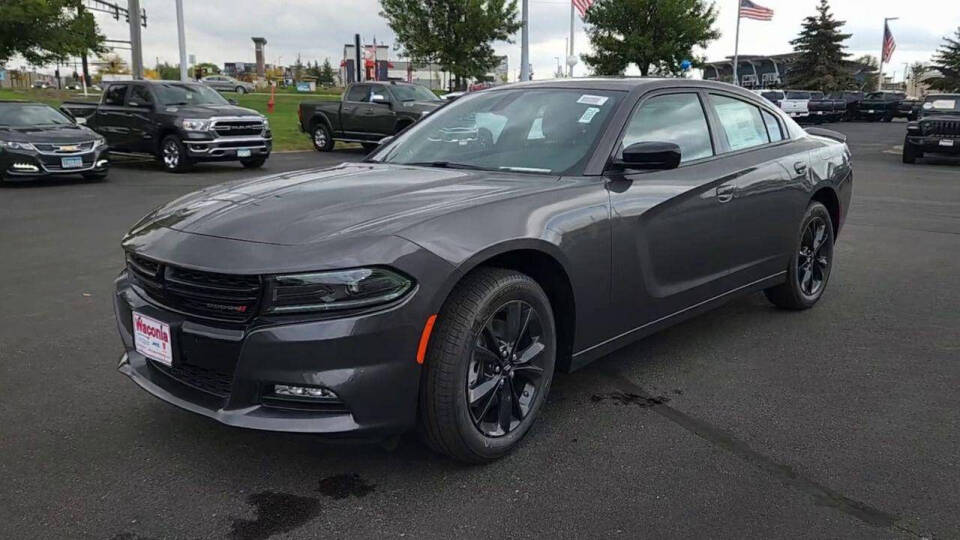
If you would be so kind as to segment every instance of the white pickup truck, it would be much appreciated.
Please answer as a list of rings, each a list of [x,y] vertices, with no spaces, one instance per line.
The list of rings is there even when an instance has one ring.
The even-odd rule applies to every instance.
[[[807,118],[810,114],[808,107],[811,96],[810,92],[789,90],[752,90],[752,92],[763,97],[776,105],[793,118]]]

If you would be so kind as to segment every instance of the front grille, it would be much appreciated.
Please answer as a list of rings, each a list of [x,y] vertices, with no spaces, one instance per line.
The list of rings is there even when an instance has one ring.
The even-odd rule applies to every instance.
[[[226,397],[230,394],[233,378],[233,373],[210,368],[193,364],[188,361],[179,361],[172,366],[167,366],[156,361],[150,360],[150,365],[170,377],[182,383],[197,389],[219,397]]]
[[[70,155],[86,151],[92,150],[94,144],[91,140],[87,142],[67,143],[34,143],[34,147],[40,152],[45,153],[52,153],[60,155]]]
[[[68,171],[72,168],[64,168],[62,165],[62,161],[63,157],[71,157],[66,155],[53,155],[41,154],[37,156],[46,169],[54,171]],[[82,167],[74,167],[77,168],[88,168],[94,165],[94,157],[93,153],[88,153],[86,154],[71,156],[81,158],[82,162]]]
[[[263,122],[258,120],[246,120],[242,121],[218,121],[214,124],[213,128],[219,136],[243,136],[260,135],[264,130]]]
[[[183,313],[211,319],[231,321],[245,321],[257,313],[262,289],[260,276],[222,274],[192,270],[151,260],[129,252],[127,256],[127,267],[134,281],[151,298],[161,304]]]
[[[921,123],[921,127],[924,135],[953,135],[960,136],[960,120],[928,120]]]

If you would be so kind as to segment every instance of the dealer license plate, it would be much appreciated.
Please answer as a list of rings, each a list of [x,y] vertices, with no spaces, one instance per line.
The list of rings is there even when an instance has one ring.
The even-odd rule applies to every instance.
[[[71,168],[79,168],[83,166],[82,157],[65,157],[61,159],[62,168],[66,169]]]
[[[237,152],[237,156],[242,158],[243,157],[250,157],[251,155],[251,150],[249,149],[238,149]]]
[[[170,325],[135,312],[133,312],[133,327],[135,350],[145,356],[168,366],[172,366],[173,355]]]
[[[944,139],[939,141],[939,145],[941,146],[948,147],[953,147],[954,145],[954,140],[948,139]]]

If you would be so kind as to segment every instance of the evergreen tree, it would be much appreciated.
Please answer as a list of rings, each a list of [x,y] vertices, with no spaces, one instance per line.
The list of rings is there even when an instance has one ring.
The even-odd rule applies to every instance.
[[[335,85],[335,73],[330,63],[329,58],[325,58],[323,65],[317,70],[319,71],[318,78],[318,84],[329,87]]]
[[[580,56],[596,75],[619,75],[631,64],[636,64],[643,76],[653,73],[678,75],[681,71],[680,65],[683,60],[692,60],[696,64],[703,61],[693,56],[693,46],[705,48],[710,41],[718,38],[720,34],[713,26],[717,17],[715,6],[703,0],[597,0],[588,10],[585,17],[586,29],[595,53]]]
[[[439,63],[443,69],[453,74],[456,87],[462,88],[467,79],[483,77],[500,62],[492,46],[493,41],[508,41],[521,28],[516,0],[381,0],[382,15],[396,35],[397,42],[403,47],[405,56],[417,63]]]
[[[934,63],[933,67],[941,73],[942,77],[931,80],[931,88],[937,90],[947,92],[960,92],[960,27],[958,27],[954,38],[948,37],[944,37],[944,43],[938,48],[937,53],[933,59]]]
[[[827,0],[821,0],[817,10],[817,15],[806,17],[802,25],[802,29],[798,37],[791,41],[795,51],[800,55],[788,74],[789,85],[811,90],[829,91],[842,90],[849,88],[853,82],[850,74],[843,64],[848,56],[844,43],[851,35],[840,32],[846,21],[834,20]]]

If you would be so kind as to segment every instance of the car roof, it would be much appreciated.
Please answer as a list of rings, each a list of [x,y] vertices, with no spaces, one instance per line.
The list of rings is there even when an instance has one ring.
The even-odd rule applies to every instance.
[[[494,92],[513,89],[535,89],[540,88],[630,92],[637,91],[646,91],[679,87],[711,90],[720,90],[756,98],[755,94],[744,88],[726,82],[681,78],[633,77],[586,77],[578,78],[554,79],[513,83],[480,90],[476,92]]]

